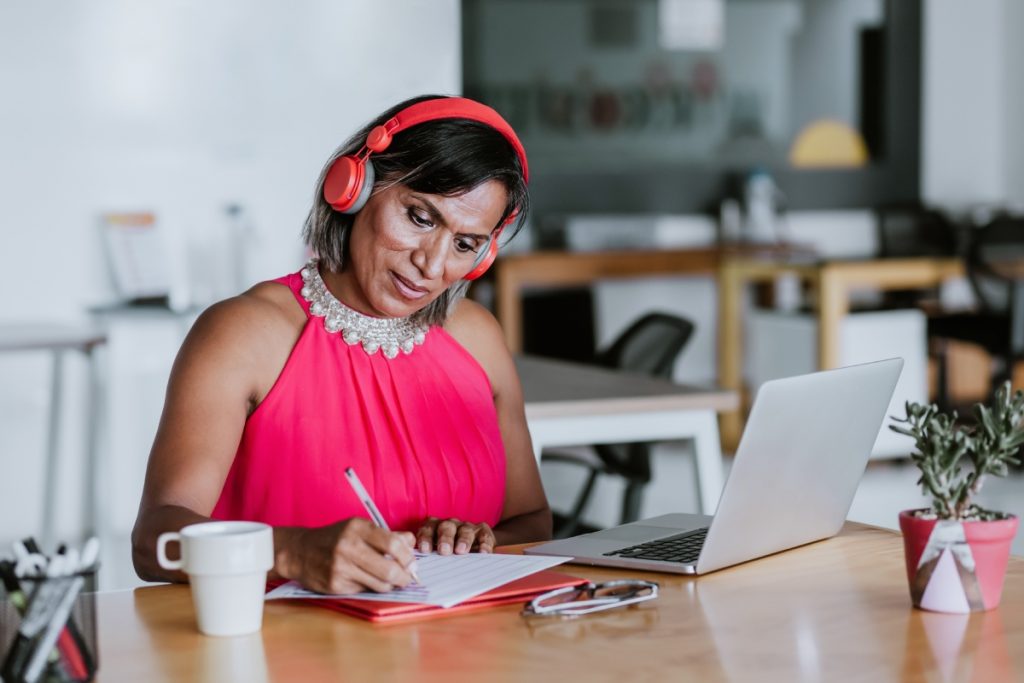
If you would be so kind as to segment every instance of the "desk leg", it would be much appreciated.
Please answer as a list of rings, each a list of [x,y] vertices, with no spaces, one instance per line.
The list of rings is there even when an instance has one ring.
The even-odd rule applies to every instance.
[[[44,548],[49,548],[55,537],[57,492],[59,485],[59,437],[61,425],[61,409],[63,385],[64,351],[56,348],[53,354],[47,441],[45,480],[45,490],[43,503],[42,542]]]
[[[742,338],[742,276],[730,263],[726,262],[721,265],[718,274],[718,380],[720,387],[740,392],[742,388],[742,357],[743,353]],[[732,449],[738,443],[742,427],[741,408],[734,411],[726,411],[721,414],[721,440]]]
[[[99,446],[100,426],[105,416],[101,378],[98,367],[97,351],[93,346],[84,351],[87,366],[86,405],[85,417],[86,421],[86,444],[84,482],[84,533],[86,537],[103,534],[102,522],[106,519],[106,499],[101,488],[104,484],[104,469],[100,460]]]
[[[693,439],[697,487],[700,509],[703,514],[713,515],[716,510],[724,483],[721,450],[716,414],[712,410],[692,414],[694,426]]]
[[[509,274],[507,269],[502,268],[499,262],[495,278],[497,316],[503,331],[508,349],[514,354],[522,352],[523,339],[522,318],[522,299],[519,282]]]
[[[840,366],[840,350],[841,325],[849,309],[847,288],[837,273],[824,266],[818,281],[818,367],[822,370],[830,369]]]

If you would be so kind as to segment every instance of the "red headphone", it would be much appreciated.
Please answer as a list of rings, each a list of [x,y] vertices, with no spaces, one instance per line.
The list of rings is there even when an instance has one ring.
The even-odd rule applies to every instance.
[[[347,214],[357,213],[370,197],[375,177],[372,163],[367,163],[370,155],[387,149],[396,133],[425,122],[443,119],[467,119],[486,124],[500,133],[507,139],[520,159],[524,182],[528,181],[528,165],[524,148],[512,128],[494,109],[470,99],[455,97],[446,97],[423,101],[401,110],[383,124],[375,127],[370,131],[363,147],[355,155],[344,155],[335,160],[328,171],[323,186],[323,197],[335,211]],[[501,231],[519,215],[516,208],[511,214],[492,234],[481,258],[464,279],[471,280],[480,277],[496,258]]]

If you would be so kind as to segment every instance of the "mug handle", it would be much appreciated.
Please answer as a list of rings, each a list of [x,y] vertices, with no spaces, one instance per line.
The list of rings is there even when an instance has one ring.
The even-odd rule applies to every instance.
[[[177,541],[180,546],[181,536],[180,532],[164,532],[158,537],[157,546],[157,557],[159,565],[163,568],[169,570],[181,570],[183,567],[182,559],[176,560],[170,560],[167,556],[166,551],[166,547],[168,543]]]

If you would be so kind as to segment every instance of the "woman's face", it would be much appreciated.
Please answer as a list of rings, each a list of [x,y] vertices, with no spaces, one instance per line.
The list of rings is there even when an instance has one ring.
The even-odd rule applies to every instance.
[[[337,294],[348,305],[365,314],[383,317],[404,317],[421,310],[470,271],[503,213],[507,202],[507,192],[499,181],[490,180],[461,195],[449,197],[413,191],[404,185],[395,185],[374,194],[355,218],[349,242],[348,263],[344,271],[337,275]]]

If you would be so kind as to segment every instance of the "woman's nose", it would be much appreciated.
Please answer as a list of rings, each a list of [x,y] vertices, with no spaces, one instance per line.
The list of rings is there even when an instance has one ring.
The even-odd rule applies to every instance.
[[[423,239],[413,254],[413,263],[426,279],[438,279],[443,275],[447,257],[448,243],[444,238],[442,231],[437,231]]]

